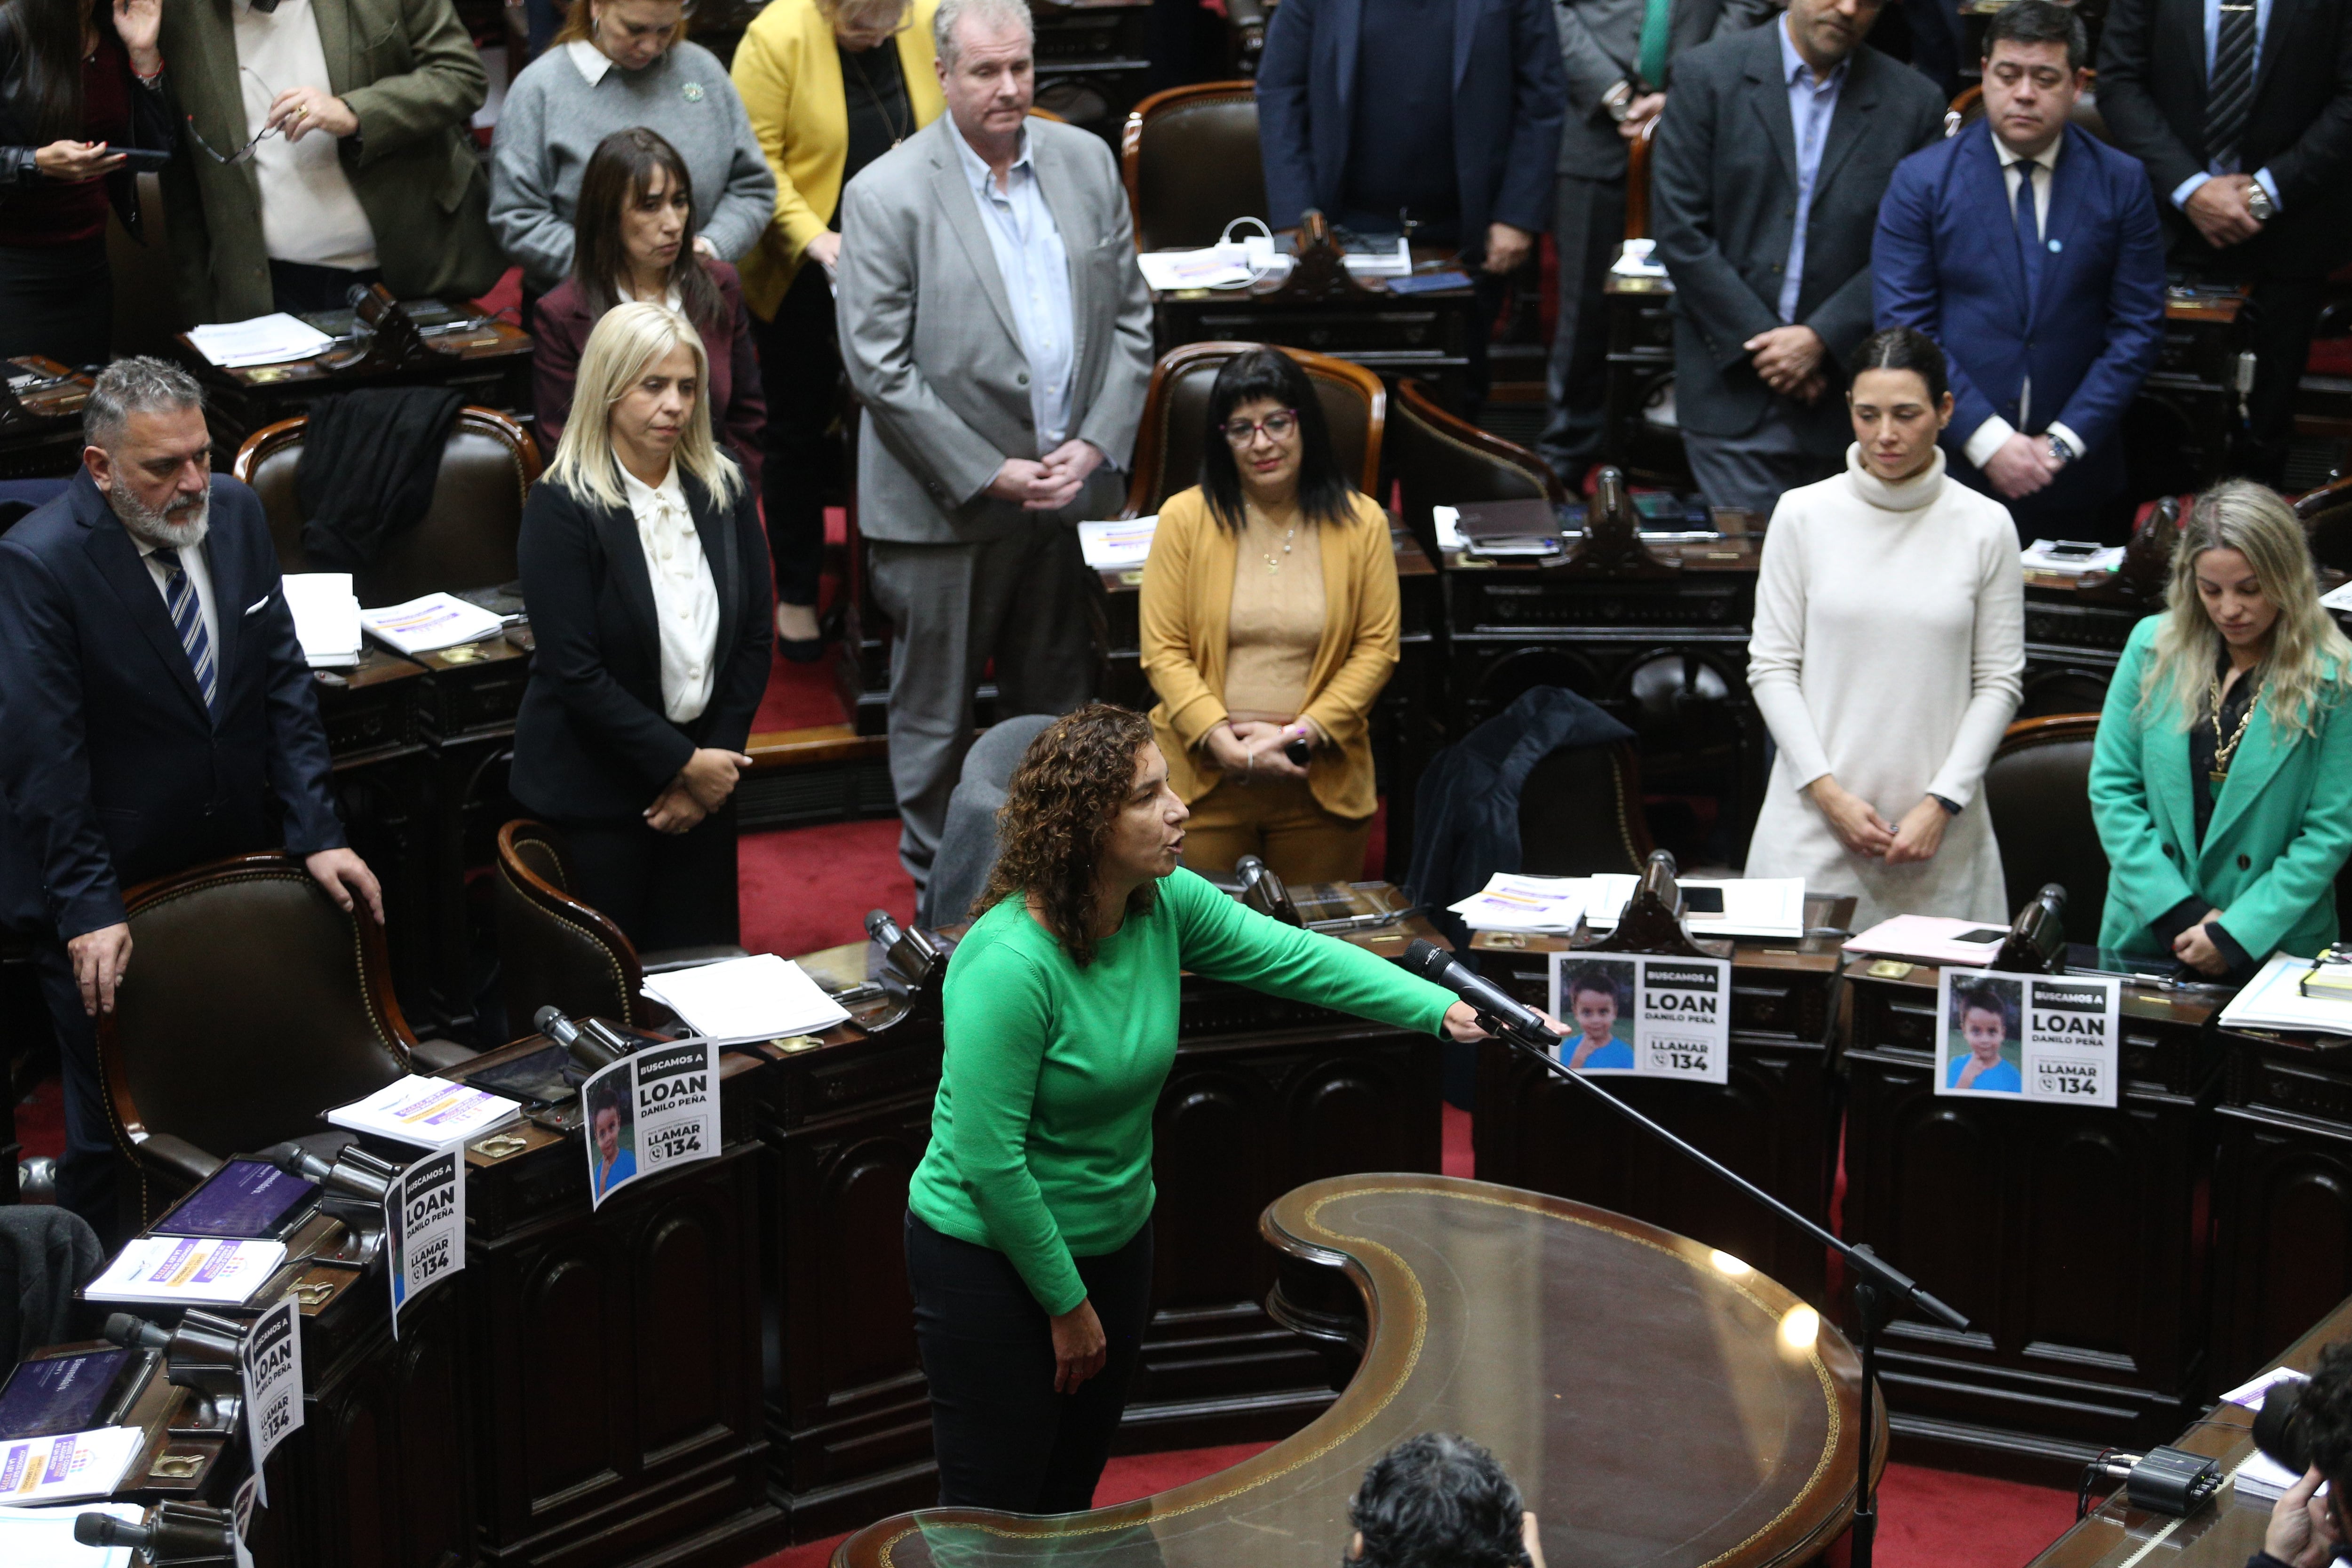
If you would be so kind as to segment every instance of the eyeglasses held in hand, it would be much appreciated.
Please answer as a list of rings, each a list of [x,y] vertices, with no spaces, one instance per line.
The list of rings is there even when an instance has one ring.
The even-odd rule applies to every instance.
[[[1229,444],[1236,447],[1247,447],[1260,431],[1277,443],[1287,440],[1298,429],[1298,417],[1295,410],[1286,409],[1276,410],[1261,420],[1235,419],[1227,421],[1221,428]]]
[[[196,128],[194,114],[183,115],[190,136],[202,152],[219,163],[235,164],[253,157],[259,142],[273,133],[282,133],[282,127],[265,123],[263,130],[232,152],[225,153],[212,146]],[[240,67],[240,74],[249,76],[263,88],[267,101],[274,104],[278,95],[248,67]]]

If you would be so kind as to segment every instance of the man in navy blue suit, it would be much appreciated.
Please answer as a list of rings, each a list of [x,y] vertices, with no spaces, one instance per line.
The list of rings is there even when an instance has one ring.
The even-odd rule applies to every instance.
[[[2021,0],[1996,14],[1985,36],[1983,119],[1900,163],[1881,205],[1872,262],[1877,325],[1912,327],[1935,339],[1947,353],[1956,413],[1945,434],[1954,476],[2006,501],[2024,538],[2053,532],[2121,538],[2127,526],[2121,428],[2124,412],[2158,358],[2165,309],[2164,240],[2144,166],[2069,124],[2069,113],[2086,82],[2084,27],[2074,11],[2044,0]]]
[[[1307,209],[1320,210],[1332,223],[1367,236],[1411,234],[1415,242],[1455,247],[1482,270],[1482,308],[1472,349],[1474,385],[1483,391],[1486,322],[1498,301],[1501,279],[1522,264],[1551,218],[1555,167],[1568,92],[1551,0],[1283,0],[1269,25],[1255,88],[1270,226],[1293,228]]]
[[[58,1177],[59,1201],[108,1237],[115,1233],[113,1152],[97,1064],[93,1019],[111,1008],[132,960],[123,889],[211,859],[284,845],[346,910],[357,896],[381,920],[378,882],[347,844],[330,792],[330,753],[259,500],[242,482],[212,476],[200,388],[184,372],[153,358],[119,360],[100,375],[86,406],[84,465],[67,490],[0,536],[0,766],[17,842],[0,857],[0,916],[39,932],[42,987],[62,1050],[68,1147]]]

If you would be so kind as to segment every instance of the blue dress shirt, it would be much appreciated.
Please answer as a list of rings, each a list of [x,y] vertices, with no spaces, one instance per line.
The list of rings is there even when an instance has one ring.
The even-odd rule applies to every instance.
[[[1794,47],[1784,16],[1774,24],[1787,87],[1798,166],[1798,189],[1792,234],[1777,305],[1778,313],[1786,323],[1796,321],[1804,263],[1811,207],[1827,135],[1851,61],[1843,59],[1822,80],[1815,81],[1811,68]]]
[[[991,169],[953,126],[957,149],[987,232],[1030,368],[1030,392],[1039,457],[1051,452],[1066,440],[1072,418],[1075,365],[1073,306],[1066,246],[1039,188],[1030,139],[1025,126],[1003,191],[998,190]]]
[[[2217,45],[2221,16],[2221,0],[2205,0],[2203,10],[2203,36],[2206,68],[2209,82]],[[2196,190],[2215,175],[2238,172],[2215,163],[2206,171],[2189,176],[2170,193],[2170,200],[2177,208],[2182,207]],[[2271,0],[2255,0],[2255,55],[2257,78],[2272,6]],[[2252,177],[2261,184],[2275,207],[2283,208],[2275,181],[2267,167],[2255,171]]]

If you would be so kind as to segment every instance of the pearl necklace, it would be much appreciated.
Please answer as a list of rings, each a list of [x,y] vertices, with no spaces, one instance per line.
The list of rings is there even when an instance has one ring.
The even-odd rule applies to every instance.
[[[1260,552],[1269,574],[1276,574],[1293,551],[1297,527],[1295,521],[1285,531],[1278,554],[1270,549]],[[1247,515],[1254,521],[1263,521],[1269,532],[1275,524],[1255,508],[1247,508]]]

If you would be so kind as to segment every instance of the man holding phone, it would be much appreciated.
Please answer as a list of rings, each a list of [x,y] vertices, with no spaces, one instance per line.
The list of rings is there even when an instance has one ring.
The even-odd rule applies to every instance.
[[[86,7],[21,7],[17,27],[0,28],[0,359],[39,354],[76,366],[104,362],[111,336],[112,289],[105,241],[110,206],[134,237],[141,232],[135,174],[139,158],[158,168],[174,142],[174,124],[158,43],[163,0],[111,0],[109,26],[81,32]],[[60,58],[81,61],[79,73],[68,83],[45,82],[37,62]],[[76,36],[62,39],[42,36],[60,23]]]

